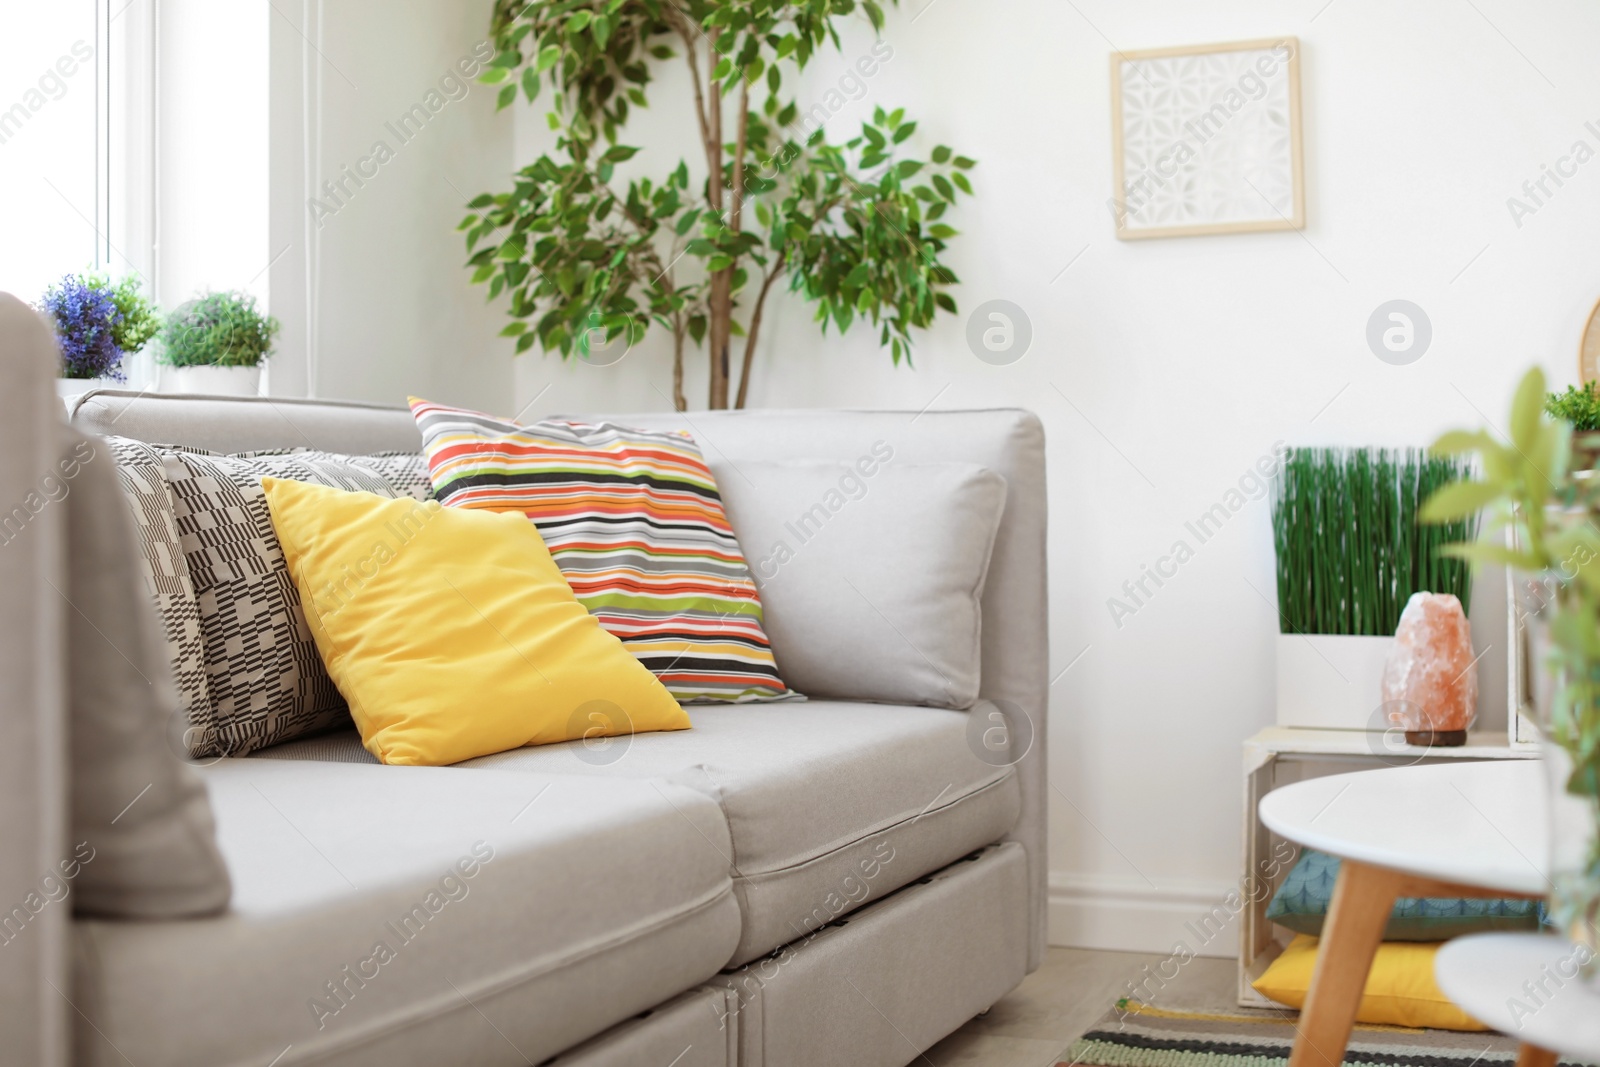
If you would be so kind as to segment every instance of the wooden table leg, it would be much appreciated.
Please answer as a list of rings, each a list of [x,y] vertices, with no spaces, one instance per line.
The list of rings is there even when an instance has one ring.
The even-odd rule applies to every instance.
[[[1519,1047],[1515,1067],[1555,1067],[1557,1060],[1557,1053],[1523,1042]]]
[[[1342,1063],[1366,980],[1404,876],[1394,872],[1343,859],[1321,937],[1310,989],[1299,1019],[1289,1067],[1338,1067]]]

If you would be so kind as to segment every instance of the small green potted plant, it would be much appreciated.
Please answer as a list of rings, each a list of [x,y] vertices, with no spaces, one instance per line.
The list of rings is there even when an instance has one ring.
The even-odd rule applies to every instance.
[[[273,339],[281,326],[276,319],[257,310],[254,296],[238,291],[209,292],[180,306],[168,318],[162,330],[159,361],[171,369],[170,382],[178,392],[236,396],[253,396],[259,394],[261,364],[272,352]]]
[[[113,386],[126,383],[125,359],[141,350],[159,328],[159,314],[153,303],[142,294],[140,279],[130,274],[114,285],[107,275],[92,273],[68,274],[46,290],[37,308],[53,323],[61,354],[58,391],[62,397],[74,396],[100,386]]]
[[[1600,396],[1597,392],[1597,381],[1588,381],[1580,387],[1569,385],[1564,393],[1547,393],[1544,405],[1546,413],[1552,417],[1566,421],[1572,426],[1572,470],[1592,470],[1600,460]]]

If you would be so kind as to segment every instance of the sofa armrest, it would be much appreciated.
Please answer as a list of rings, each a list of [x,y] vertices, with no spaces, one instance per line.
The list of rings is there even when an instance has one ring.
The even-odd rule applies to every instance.
[[[63,414],[54,383],[58,354],[50,329],[30,307],[8,294],[0,293],[0,363],[5,381],[0,393],[0,670],[0,718],[6,743],[0,746],[0,810],[6,815],[0,845],[0,1044],[11,1063],[56,1067],[67,1062],[68,927],[70,903],[51,900],[41,883],[67,854],[67,797],[62,634],[65,605],[56,590],[61,587],[63,515],[52,499],[59,499],[60,481],[41,484],[55,473]]]

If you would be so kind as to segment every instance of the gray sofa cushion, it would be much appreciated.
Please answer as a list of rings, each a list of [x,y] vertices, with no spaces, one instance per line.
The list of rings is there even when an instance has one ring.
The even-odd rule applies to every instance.
[[[981,596],[1007,493],[1003,477],[968,463],[916,463],[896,459],[893,445],[881,440],[851,464],[817,462],[739,463],[738,477],[724,478],[720,487],[729,518],[745,549],[760,592],[773,650],[787,683],[809,696],[968,709],[979,696],[981,645]]]
[[[73,845],[81,865],[71,886],[75,912],[127,918],[164,918],[213,913],[227,905],[230,883],[213,835],[212,813],[203,784],[169,746],[169,729],[181,706],[169,670],[167,642],[140,574],[140,557],[129,511],[107,446],[65,426],[61,473],[66,479],[66,586],[66,677],[70,724]]]
[[[204,772],[217,808],[220,842],[236,883],[233,907],[221,917],[178,923],[79,922],[75,929],[76,1062],[92,1065],[159,1064],[176,1067],[248,1064],[535,1063],[714,975],[732,952],[740,927],[723,854],[732,846],[716,803],[695,791],[664,782],[610,781],[421,768],[224,759]]]
[[[518,749],[461,763],[455,767],[608,779],[670,779],[718,800],[731,832],[731,849],[719,857],[733,872],[744,928],[730,963],[745,963],[1003,836],[1016,822],[1020,801],[1013,770],[980,761],[969,747],[969,716],[960,712],[916,707],[813,701],[765,707],[695,708],[693,731],[632,735],[595,749],[577,742]],[[371,760],[353,731],[275,747],[256,754],[269,759]]]

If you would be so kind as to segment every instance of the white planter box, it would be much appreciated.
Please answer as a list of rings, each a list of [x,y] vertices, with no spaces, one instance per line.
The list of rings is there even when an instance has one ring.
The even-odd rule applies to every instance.
[[[1382,673],[1395,639],[1391,636],[1311,635],[1278,634],[1277,641],[1277,724],[1281,726],[1382,731],[1389,727],[1382,712]]]
[[[193,366],[170,368],[171,381],[175,390],[182,393],[253,397],[260,393],[261,366]]]

